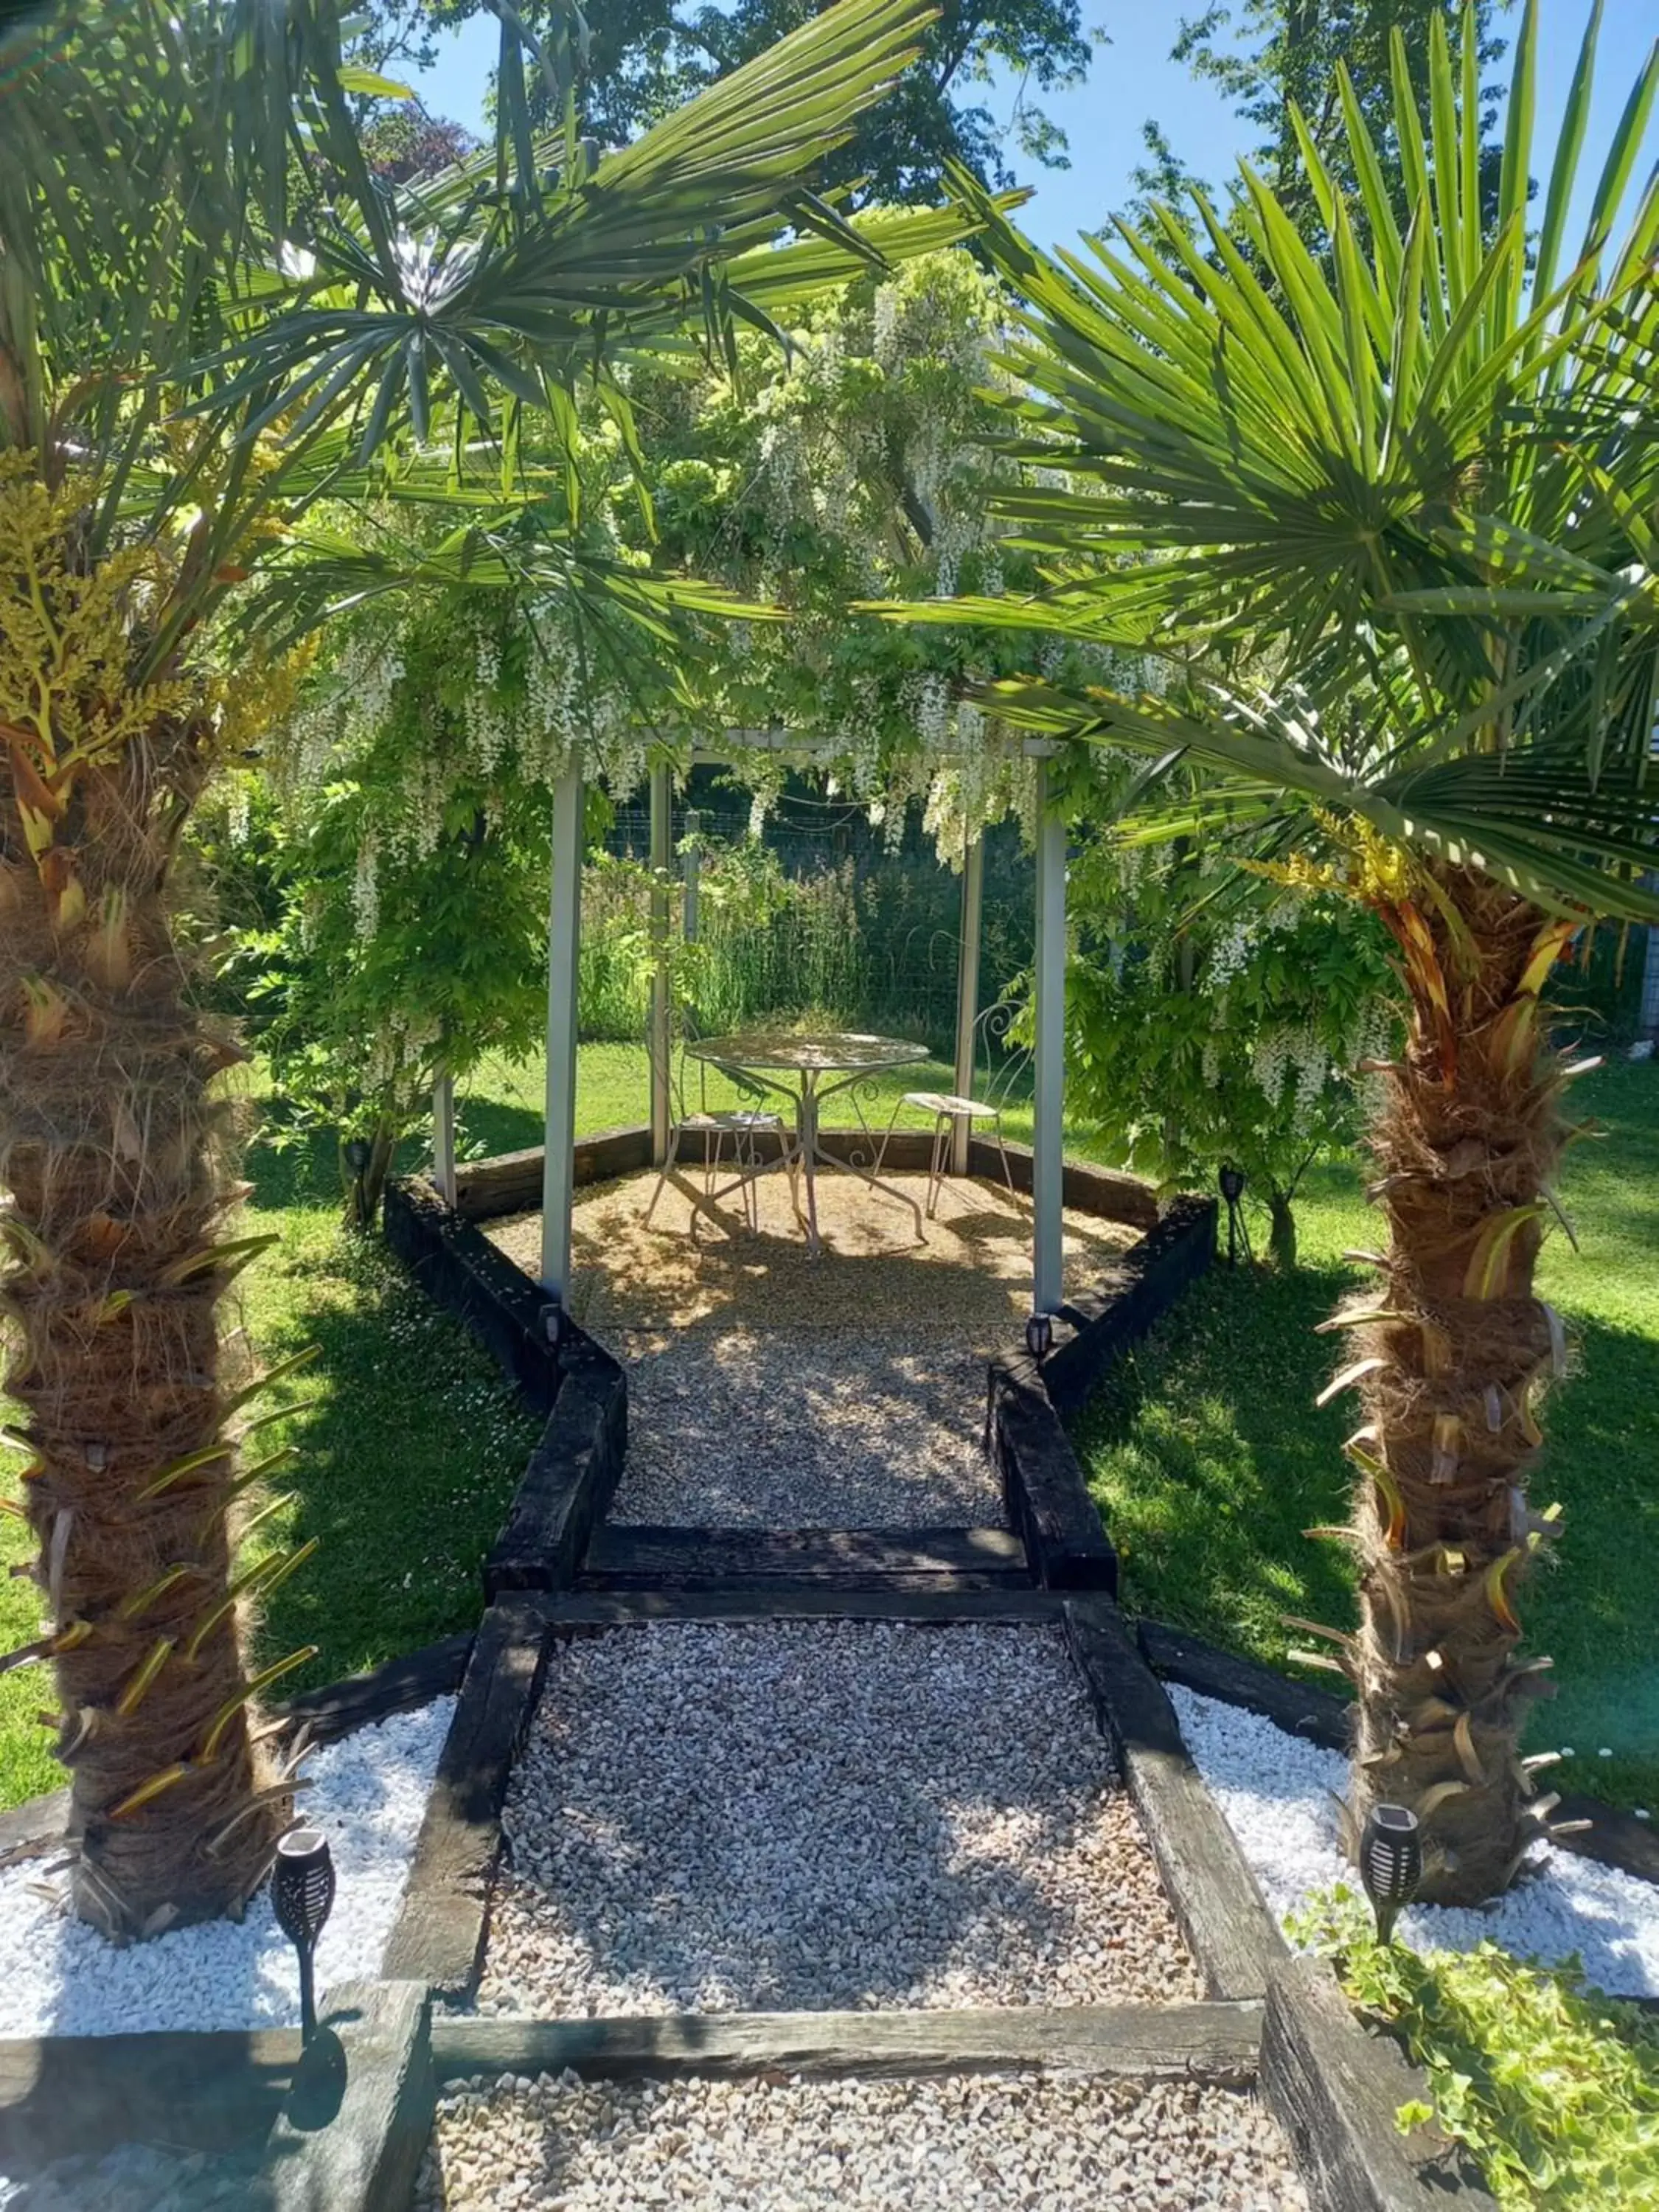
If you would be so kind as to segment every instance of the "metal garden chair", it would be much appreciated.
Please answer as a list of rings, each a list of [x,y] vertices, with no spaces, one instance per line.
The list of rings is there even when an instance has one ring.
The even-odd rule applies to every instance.
[[[724,1164],[726,1139],[732,1142],[732,1166],[742,1187],[745,1218],[751,1230],[757,1229],[758,1211],[754,1170],[761,1164],[756,1139],[763,1133],[776,1133],[783,1148],[793,1192],[796,1173],[791,1156],[798,1143],[782,1115],[768,1103],[768,1090],[740,1067],[697,1059],[697,1105],[688,1104],[686,1036],[696,1035],[694,1017],[683,1012],[669,1045],[668,1083],[671,1107],[667,1149],[643,1224],[648,1228],[665,1186],[677,1165],[682,1141],[688,1133],[697,1133],[703,1139],[703,1201],[712,1200]],[[741,1097],[759,1102],[757,1105],[712,1109],[707,1102],[708,1079],[711,1066],[736,1089]],[[653,1080],[660,1079],[658,1057],[647,1037]]]
[[[933,1115],[935,1121],[925,1212],[933,1219],[949,1165],[953,1125],[960,1119],[973,1124],[988,1123],[998,1149],[1004,1179],[1011,1197],[1018,1204],[1002,1128],[1004,1113],[1033,1055],[1030,1047],[997,1054],[994,1048],[1006,1038],[1022,1010],[1016,1003],[1004,1000],[986,1009],[974,1022],[969,1064],[969,1085],[966,1094],[919,1090],[905,1093],[895,1107],[882,1143],[878,1171],[901,1109],[907,1107]],[[982,1054],[988,1063],[987,1079],[981,1085],[972,1079]]]

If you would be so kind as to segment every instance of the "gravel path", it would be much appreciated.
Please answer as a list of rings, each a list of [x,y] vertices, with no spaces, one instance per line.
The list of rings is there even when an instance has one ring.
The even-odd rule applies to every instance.
[[[0,2037],[181,2029],[211,2030],[298,2023],[297,1968],[293,1951],[275,1923],[267,1889],[258,1893],[240,1924],[223,1920],[175,1931],[125,1948],[115,1948],[85,1923],[73,1918],[33,1862],[0,1873]],[[312,1785],[299,1799],[305,1820],[328,1833],[338,1875],[337,1899],[316,1954],[318,1989],[345,1977],[375,1973],[402,1894],[453,1699],[447,1698],[361,1730],[314,1753],[306,1765]]]
[[[1059,1633],[1046,1627],[921,1627],[907,1624],[771,1623],[757,1626],[653,1625],[574,1642],[557,1656],[505,1810],[514,1863],[496,1890],[480,2009],[560,2014],[1175,2000],[1201,1994],[1131,1804],[1120,1787]]]
[[[0,2182],[0,2212],[246,2212],[252,2201],[252,2186],[264,2153],[262,2142],[246,2152],[220,2156],[180,2152],[149,2145],[125,2145],[100,2157],[84,2156],[59,2160],[20,2183]]]
[[[633,2212],[635,2208],[684,2206],[703,2212],[837,2212],[849,2205],[911,2212],[1306,2212],[1307,2201],[1276,2126],[1251,2096],[1186,2085],[1129,2086],[1077,2076],[1015,2073],[918,2081],[582,2082],[575,2075],[461,2085],[441,2101],[434,2141],[416,2186],[416,2212],[512,2212],[512,2208],[557,2207],[562,2212]]]
[[[1171,1685],[1170,1692],[1194,1759],[1235,1833],[1270,1905],[1279,1917],[1301,1906],[1310,1891],[1341,1881],[1356,1887],[1358,1877],[1339,1852],[1333,1797],[1346,1793],[1346,1762],[1341,1756],[1284,1732],[1261,1717]],[[1418,1948],[1466,1951],[1488,1938],[1515,1954],[1553,1962],[1579,1954],[1589,1981],[1609,1994],[1659,1997],[1659,1887],[1542,1844],[1531,1876],[1491,1906],[1480,1909],[1421,1906],[1407,1909],[1398,1923],[1401,1938]]]
[[[611,1342],[629,1366],[629,1447],[624,1474],[608,1516],[611,1522],[790,1528],[1000,1525],[1005,1517],[1000,1485],[982,1449],[985,1358],[971,1346],[882,1333],[769,1331],[703,1324],[677,1332],[617,1331]]]

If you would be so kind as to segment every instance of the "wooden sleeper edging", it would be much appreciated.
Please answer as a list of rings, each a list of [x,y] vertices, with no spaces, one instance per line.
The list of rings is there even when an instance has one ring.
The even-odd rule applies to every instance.
[[[1190,1758],[1168,1695],[1145,1662],[1116,1604],[1102,1593],[1066,1599],[1064,1609],[1068,1640],[1104,1730],[1116,1750],[1125,1782],[1145,1825],[1166,1892],[1212,1998],[1259,1999],[1287,1949],[1229,1826]]]
[[[816,2076],[917,2077],[990,2069],[1050,2067],[1133,2078],[1191,2080],[1223,2086],[1247,2087],[1255,2077],[1262,2014],[1256,2003],[1198,2003],[1164,2005],[1014,2007],[954,2010],[709,2014],[546,2020],[523,2017],[441,2018],[433,2027],[434,2063],[440,2079],[574,2071],[595,2079],[688,2074],[730,2077],[774,2071]]]
[[[1498,2212],[1494,2202],[1471,2176],[1455,2149],[1426,2129],[1402,2136],[1395,2116],[1407,2100],[1428,2101],[1426,2080],[1389,2037],[1366,2031],[1326,1961],[1298,1957],[1278,1966],[1270,1979],[1264,2019],[1260,2069],[1260,2093],[1291,2140],[1315,2212],[1429,2212],[1452,2204],[1461,2212]]]
[[[476,1992],[487,1930],[489,1889],[501,1847],[501,1813],[513,1764],[539,1694],[545,1658],[546,1622],[541,1602],[531,1595],[503,1597],[486,1613],[477,1633],[453,1721],[441,1750],[401,1906],[386,1945],[382,1971],[390,1978],[422,1981],[445,1996],[465,2002]]]
[[[325,1996],[315,2037],[295,2071],[288,2097],[270,2133],[252,2197],[261,2212],[406,2212],[431,2130],[436,2095],[431,2048],[430,2000],[419,1981],[356,1980],[337,1985]]]
[[[1001,1478],[1010,1523],[1026,1540],[1034,1571],[1043,1588],[1117,1591],[1117,1556],[1089,1489],[1066,1425],[1127,1346],[1146,1332],[1214,1257],[1217,1207],[1212,1199],[1178,1197],[1111,1266],[1100,1288],[1067,1302],[1055,1318],[1054,1346],[1041,1364],[1023,1348],[992,1360],[988,1378],[987,1447]]]

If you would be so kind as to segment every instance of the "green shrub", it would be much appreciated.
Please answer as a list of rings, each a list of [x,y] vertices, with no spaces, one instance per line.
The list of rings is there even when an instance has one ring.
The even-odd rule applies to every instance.
[[[1516,1959],[1487,1941],[1466,1955],[1379,1944],[1364,1901],[1339,1884],[1289,1923],[1293,1938],[1335,1960],[1343,1987],[1358,2008],[1383,2022],[1429,2076],[1433,2102],[1401,2107],[1401,2131],[1430,2124],[1468,2148],[1504,2212],[1659,2212],[1659,2019],[1589,1988],[1575,1963],[1547,1968]]]

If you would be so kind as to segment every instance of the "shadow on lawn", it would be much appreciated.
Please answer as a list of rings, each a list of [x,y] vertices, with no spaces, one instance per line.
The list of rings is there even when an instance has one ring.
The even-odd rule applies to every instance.
[[[316,1364],[295,1378],[295,1413],[269,1432],[271,1447],[292,1443],[295,1455],[272,1482],[293,1499],[278,1539],[285,1549],[319,1538],[319,1551],[271,1595],[258,1632],[258,1656],[266,1662],[312,1643],[319,1656],[285,1682],[285,1692],[349,1674],[476,1624],[483,1605],[481,1571],[541,1425],[456,1318],[434,1306],[376,1239],[356,1243],[344,1233],[289,1261],[293,1299],[277,1334],[259,1349],[270,1362],[308,1344],[319,1347]]]
[[[1353,1622],[1352,1571],[1346,1548],[1304,1532],[1347,1520],[1349,1476],[1340,1444],[1356,1418],[1351,1396],[1317,1410],[1313,1401],[1338,1363],[1332,1340],[1312,1333],[1353,1279],[1340,1267],[1307,1267],[1288,1277],[1221,1266],[1199,1283],[1153,1334],[1129,1353],[1076,1424],[1076,1439],[1094,1496],[1121,1555],[1125,1595],[1131,1607],[1283,1668],[1290,1649],[1314,1640],[1282,1625],[1285,1613],[1344,1628]],[[1546,1404],[1547,1446],[1529,1479],[1537,1504],[1561,1503],[1565,1534],[1553,1561],[1523,1584],[1521,1609],[1528,1650],[1553,1655],[1559,1696],[1534,1719],[1529,1741],[1609,1747],[1609,1764],[1588,1754],[1576,1762],[1575,1784],[1648,1803],[1659,1790],[1659,1659],[1652,1638],[1650,1564],[1659,1553],[1659,1494],[1650,1474],[1659,1453],[1659,1341],[1638,1331],[1570,1315],[1574,1372]],[[1343,1689],[1341,1677],[1320,1674],[1325,1686]]]
[[[1310,1640],[1283,1627],[1280,1615],[1291,1612],[1342,1628],[1352,1622],[1352,1575],[1346,1547],[1306,1537],[1310,1525],[1342,1523],[1347,1516],[1347,1477],[1340,1444],[1352,1421],[1352,1407],[1313,1405],[1334,1365],[1329,1340],[1312,1334],[1352,1279],[1344,1269],[1306,1267],[1285,1277],[1259,1267],[1220,1265],[1198,1283],[1160,1327],[1125,1357],[1076,1424],[1076,1441],[1097,1504],[1120,1552],[1126,1600],[1132,1608],[1188,1628],[1224,1646],[1283,1663],[1289,1646]]]

